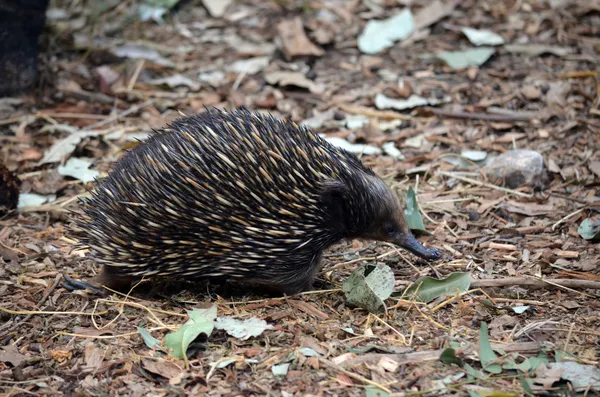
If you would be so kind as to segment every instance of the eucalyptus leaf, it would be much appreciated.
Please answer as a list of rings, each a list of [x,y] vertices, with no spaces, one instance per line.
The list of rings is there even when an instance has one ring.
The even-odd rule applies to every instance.
[[[368,310],[370,312],[375,312],[383,305],[383,301],[390,297],[394,289],[394,275],[392,271],[387,265],[381,264],[374,265],[369,264],[358,267],[343,284],[342,289],[345,294],[348,304]]]
[[[290,364],[288,363],[284,363],[282,364],[273,365],[271,368],[273,375],[280,377],[286,376],[289,369]]]
[[[589,218],[586,218],[581,224],[578,229],[579,235],[586,240],[600,241],[600,219],[593,221]]]
[[[496,362],[498,359],[491,346],[488,335],[488,327],[486,322],[482,322],[480,329],[480,336],[479,353],[480,359],[483,369],[490,373],[497,374],[501,373],[502,369],[500,365]]]
[[[78,158],[72,157],[67,161],[65,165],[59,166],[57,170],[60,175],[72,177],[86,183],[94,181],[100,174],[97,170],[90,170],[89,168],[93,163],[93,159],[82,158]]]
[[[176,331],[169,334],[165,337],[165,346],[171,350],[171,356],[178,358],[183,359],[186,353],[188,347],[199,335],[203,333],[209,337],[214,328],[215,319],[217,314],[217,306],[214,305],[207,309],[201,309],[195,308],[191,311],[188,310],[189,320]]]
[[[532,388],[533,384],[533,380],[528,378],[522,377],[520,379],[520,383],[523,390],[527,396],[533,396],[534,394]]]
[[[408,288],[404,294],[410,298],[414,296],[418,301],[429,302],[443,295],[452,295],[456,293],[463,293],[469,290],[471,280],[471,276],[470,272],[456,272],[451,274],[447,278],[439,280],[429,277],[423,277],[419,279]]]
[[[365,397],[388,397],[391,395],[390,394],[380,389],[373,386],[369,386],[365,387]]]
[[[143,339],[145,344],[151,349],[153,349],[160,346],[160,341],[152,336],[147,330],[143,328],[138,326],[139,327],[136,327]]]
[[[320,356],[320,354],[313,349],[312,348],[304,347],[300,349],[300,352],[303,356],[308,357]]]
[[[517,314],[521,314],[523,313],[531,307],[528,305],[523,305],[525,306],[521,306],[511,307],[511,309]]]
[[[253,317],[245,320],[241,320],[230,317],[220,317],[216,320],[215,327],[218,329],[223,329],[230,335],[242,340],[246,340],[252,337],[260,336],[265,330],[274,328],[264,320]]]
[[[368,21],[363,32],[359,35],[357,43],[360,51],[367,54],[375,54],[380,52],[387,48],[393,46],[396,41],[408,38],[414,31],[414,26],[413,15],[408,7],[399,13],[385,20],[372,20]]]
[[[484,379],[488,377],[482,372],[474,368],[468,364],[465,364],[465,370],[468,376],[469,381],[473,381],[475,379]]]
[[[416,193],[414,191],[411,186],[408,191],[406,197],[406,207],[404,211],[405,215],[408,225],[411,230],[417,230],[426,231],[417,203]]]
[[[504,44],[504,40],[503,37],[491,31],[487,30],[483,30],[475,29],[467,27],[463,27],[461,30],[467,37],[471,43],[477,46],[484,45],[491,45],[491,46]]]
[[[444,61],[451,68],[455,70],[464,69],[473,66],[481,66],[495,53],[495,49],[488,47],[480,47],[462,51],[443,51],[436,53],[436,57]]]

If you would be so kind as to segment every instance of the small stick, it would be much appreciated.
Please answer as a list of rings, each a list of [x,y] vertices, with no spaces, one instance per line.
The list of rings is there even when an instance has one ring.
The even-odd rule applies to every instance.
[[[327,367],[336,371],[344,374],[350,377],[370,385],[378,388],[390,394],[392,393],[390,389],[384,386],[366,378],[360,375],[353,373],[342,368],[330,361],[324,358],[318,357],[319,361]]]
[[[492,287],[519,286],[526,286],[536,288],[543,288],[548,287],[548,285],[570,289],[578,288],[583,289],[600,289],[600,282],[588,280],[564,279],[537,279],[513,277],[498,279],[491,279],[479,280],[475,279],[471,281],[471,287],[477,288]]]
[[[136,68],[129,82],[127,87],[126,92],[130,93],[132,90],[134,86],[145,63],[145,60],[141,59],[136,66]]]
[[[402,343],[406,346],[408,346],[406,340],[405,336],[378,316],[374,314],[371,315],[377,320],[383,324],[395,333],[402,339]]]
[[[110,123],[118,120],[128,115],[136,112],[143,108],[152,104],[156,99],[150,99],[138,105],[133,106],[126,110],[120,113],[107,118],[101,121],[85,127],[82,131],[88,130],[92,130],[96,128]]]
[[[481,182],[477,180],[457,175],[449,172],[443,171],[438,171],[437,173],[448,177],[453,178],[479,186],[489,187],[490,188],[508,193],[518,195],[523,197],[532,198],[533,195],[510,189],[495,185],[494,184]]]
[[[581,208],[569,214],[561,219],[553,225],[552,224],[551,230],[554,231],[556,227],[570,218],[582,212],[585,208]]]
[[[359,114],[367,116],[379,118],[384,119],[391,119],[410,120],[414,119],[413,117],[395,112],[391,111],[380,111],[370,108],[349,104],[341,103],[337,105],[340,109],[349,113]]]
[[[439,117],[455,118],[459,119],[478,120],[501,122],[520,121],[529,121],[538,117],[538,114],[493,114],[470,112],[461,112],[463,111],[456,112],[434,108],[426,108],[434,114]]]

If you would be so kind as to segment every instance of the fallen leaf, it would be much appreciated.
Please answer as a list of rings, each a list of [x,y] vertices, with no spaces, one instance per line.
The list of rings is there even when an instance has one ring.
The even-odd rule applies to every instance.
[[[503,37],[489,30],[481,30],[475,29],[468,27],[464,27],[460,29],[467,37],[471,43],[477,46],[486,45],[495,46],[504,44],[504,40]]]
[[[417,198],[414,191],[411,186],[407,191],[406,198],[406,206],[404,212],[408,225],[411,230],[426,231],[417,202]]]
[[[92,372],[100,368],[104,360],[105,354],[105,350],[95,347],[93,343],[87,343],[84,349],[84,356],[85,366],[86,371]]]
[[[538,87],[531,85],[526,85],[528,86],[524,86],[521,90],[521,92],[526,99],[532,100],[536,100],[540,98],[542,94],[540,89]]]
[[[588,163],[588,167],[590,171],[600,178],[600,161],[591,161]]]
[[[171,61],[159,54],[158,51],[153,48],[140,44],[127,43],[120,46],[109,49],[114,55],[122,58],[139,59],[144,59],[159,65],[169,67],[173,67],[174,65]]]
[[[265,321],[254,317],[249,319],[241,320],[230,317],[219,317],[215,323],[215,328],[225,330],[230,335],[242,340],[246,340],[252,337],[260,336],[265,330],[274,328]]]
[[[71,134],[62,139],[55,141],[53,145],[47,150],[39,164],[43,164],[61,161],[65,156],[70,155],[84,138],[91,136],[97,136],[99,132],[87,131],[79,131],[70,126],[68,132]],[[42,128],[43,133],[49,130],[45,128]]]
[[[498,374],[502,372],[502,368],[500,366],[497,362],[498,358],[492,349],[491,345],[489,341],[487,322],[482,322],[480,327],[479,356],[483,369],[489,372],[494,374]]]
[[[228,70],[237,73],[245,73],[249,75],[255,74],[261,71],[266,68],[269,64],[271,58],[268,56],[261,56],[252,58],[239,60],[235,62],[228,67]]]
[[[50,203],[56,200],[56,195],[42,195],[30,193],[22,193],[19,195],[18,208],[37,207],[41,205],[46,203]]]
[[[217,313],[217,306],[214,305],[207,309],[201,309],[195,308],[188,312],[189,318],[187,322],[180,327],[177,331],[167,334],[165,338],[165,346],[171,350],[171,356],[182,359],[184,358],[188,347],[199,335],[203,333],[209,337],[214,328],[214,323]]]
[[[271,366],[271,370],[274,376],[278,377],[282,377],[287,375],[290,365],[289,363],[282,363],[284,364],[279,364]]]
[[[590,218],[586,218],[581,224],[578,229],[579,235],[586,240],[595,241],[600,240],[600,219],[592,221]]]
[[[209,13],[213,18],[220,18],[224,16],[227,9],[229,5],[233,3],[233,0],[202,0],[203,4]]]
[[[436,57],[444,61],[451,68],[455,70],[464,69],[473,66],[481,66],[495,53],[495,49],[488,47],[481,47],[462,51],[444,51],[436,53]]]
[[[0,347],[0,362],[6,362],[10,363],[14,367],[19,365],[27,359],[27,357],[19,352],[18,351],[16,345],[8,345],[6,346]]]
[[[401,161],[405,159],[405,157],[399,149],[397,149],[394,142],[386,142],[386,143],[382,145],[383,152],[397,160]]]
[[[563,362],[549,363],[546,367],[540,366],[536,371],[536,375],[535,382],[543,385],[549,387],[555,382],[561,379],[569,381],[576,390],[580,391],[587,390],[600,391],[600,369],[594,365],[587,365],[572,361],[561,361]]]
[[[436,279],[426,276],[418,279],[402,294],[410,298],[415,298],[420,301],[427,303],[443,295],[454,295],[458,293],[462,293],[467,291],[470,285],[471,279],[471,274],[468,272],[456,272],[443,279]]]
[[[77,158],[73,157],[68,160],[65,165],[59,166],[57,171],[61,175],[66,176],[70,176],[83,182],[83,183],[87,183],[95,180],[100,174],[98,171],[89,169],[93,162],[93,160],[85,158]]]
[[[142,360],[142,365],[144,369],[150,372],[161,376],[167,379],[171,379],[176,377],[180,375],[183,371],[183,369],[178,367],[177,365],[171,362],[167,361],[163,359],[154,359],[146,358]]]
[[[371,145],[359,144],[353,144],[342,138],[336,137],[325,137],[324,139],[331,144],[335,146],[343,149],[353,153],[368,155],[381,154],[381,149]]]
[[[160,346],[160,341],[152,336],[148,331],[138,326],[139,327],[136,327],[138,331],[142,337],[146,346],[150,348],[151,349],[153,349]]]
[[[309,40],[306,36],[301,17],[295,17],[294,19],[280,22],[277,26],[277,30],[282,46],[282,50],[286,58],[289,60],[297,56],[305,56],[309,55],[316,56],[321,56],[325,54],[324,50],[318,47]]]
[[[375,104],[378,109],[389,109],[404,110],[422,106],[434,106],[439,104],[446,103],[450,102],[450,98],[445,97],[441,99],[433,98],[426,98],[416,95],[412,95],[407,99],[395,99],[389,98],[384,95],[379,93],[375,98]]]
[[[450,15],[454,9],[457,3],[451,1],[443,2],[439,0],[434,0],[423,7],[414,15],[413,19],[415,31],[419,31],[430,26],[431,25]]]
[[[155,85],[165,85],[173,89],[180,87],[187,87],[192,91],[196,91],[200,90],[200,84],[191,80],[191,79],[180,74],[176,74],[167,77],[158,79],[150,80],[149,83]]]
[[[266,73],[265,72],[264,77],[268,84],[274,85],[277,84],[281,86],[295,86],[303,88],[307,88],[311,93],[319,94],[324,91],[324,87],[313,82],[300,72],[276,71],[272,72]]]
[[[345,294],[347,302],[351,305],[362,308],[370,312],[375,312],[382,306],[384,301],[390,296],[394,290],[395,279],[392,270],[386,265],[381,264],[373,265],[367,264],[359,267],[354,271],[342,285],[342,289]]]
[[[394,16],[384,20],[372,20],[368,21],[363,31],[358,38],[358,47],[361,52],[368,54],[376,54],[387,48],[393,46],[396,41],[402,40],[408,38],[414,31],[414,25],[412,13],[409,8],[405,8],[404,10]]]
[[[538,56],[547,53],[553,54],[559,56],[565,56],[573,53],[573,49],[566,47],[551,46],[547,45],[535,44],[508,44],[504,46],[504,49],[510,53],[516,53],[523,54],[531,56]]]

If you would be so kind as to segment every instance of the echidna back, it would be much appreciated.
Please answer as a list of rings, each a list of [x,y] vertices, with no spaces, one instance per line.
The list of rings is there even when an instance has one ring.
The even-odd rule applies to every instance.
[[[122,274],[137,275],[158,275],[225,276],[268,279],[278,283],[293,282],[304,265],[309,269],[325,247],[343,237],[329,226],[327,210],[320,201],[323,184],[335,180],[352,183],[366,175],[373,175],[356,157],[331,145],[312,132],[291,122],[240,109],[232,112],[211,111],[177,120],[128,154],[95,190],[85,206],[84,215],[78,222],[77,233],[82,242],[92,247],[100,260]]]

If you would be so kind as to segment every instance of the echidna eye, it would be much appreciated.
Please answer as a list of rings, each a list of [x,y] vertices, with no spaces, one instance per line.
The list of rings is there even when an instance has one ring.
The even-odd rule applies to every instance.
[[[384,231],[389,234],[393,233],[395,230],[394,225],[390,222],[386,222],[384,225]]]

